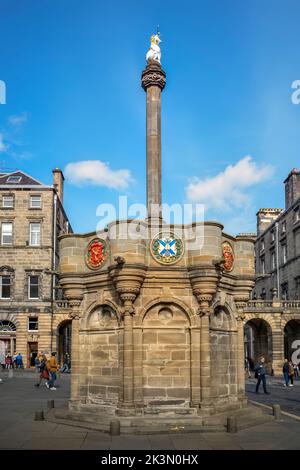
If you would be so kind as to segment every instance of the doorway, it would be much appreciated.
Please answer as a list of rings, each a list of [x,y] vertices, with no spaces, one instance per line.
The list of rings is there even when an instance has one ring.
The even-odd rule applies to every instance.
[[[38,354],[38,343],[36,342],[29,342],[28,345],[28,367],[35,367],[35,360]]]

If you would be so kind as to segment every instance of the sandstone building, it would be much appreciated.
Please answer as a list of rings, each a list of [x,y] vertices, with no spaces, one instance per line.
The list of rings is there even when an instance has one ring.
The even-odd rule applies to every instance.
[[[256,271],[258,276],[253,294],[256,299],[271,300],[274,296],[284,300],[300,300],[300,171],[294,168],[289,174],[285,181],[285,209],[260,209],[257,215],[257,239],[255,244],[256,266]]]
[[[1,231],[0,248],[0,354],[11,354],[21,352],[25,367],[33,366],[35,357],[38,351],[45,351],[49,353],[53,350],[63,352],[63,348],[68,348],[68,333],[70,329],[69,322],[64,322],[69,316],[64,315],[62,307],[64,303],[58,301],[59,297],[55,272],[58,266],[59,252],[58,236],[63,233],[68,233],[72,231],[63,207],[63,184],[64,178],[60,169],[54,169],[53,174],[53,186],[47,186],[21,171],[0,174],[0,227]]]
[[[255,260],[256,282],[252,294],[252,300],[248,302],[245,311],[245,354],[255,362],[260,355],[264,355],[267,360],[269,371],[278,374],[282,374],[282,366],[285,356],[290,360],[296,348],[293,344],[294,340],[300,340],[300,171],[294,167],[285,180],[285,209],[260,209],[257,214],[257,236],[255,244]],[[300,362],[300,353],[297,360],[295,361]]]

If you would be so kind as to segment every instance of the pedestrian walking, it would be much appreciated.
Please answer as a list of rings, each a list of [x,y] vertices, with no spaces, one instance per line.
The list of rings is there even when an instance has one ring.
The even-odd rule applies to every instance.
[[[255,374],[255,378],[257,378],[256,391],[256,393],[259,393],[259,389],[261,382],[263,385],[263,389],[265,394],[269,394],[266,387],[266,376],[265,361],[264,357],[261,357],[260,361],[256,364],[254,368]]]
[[[294,377],[294,367],[292,362],[290,360],[289,363],[289,378],[291,383],[288,385],[291,387],[295,385],[293,385]]]
[[[70,357],[68,353],[66,353],[64,359],[63,366],[60,370],[60,372],[65,373],[63,372],[68,373],[70,369]]]
[[[3,370],[5,369],[5,356],[4,352],[0,352],[0,364]]]
[[[283,370],[282,368],[284,379],[284,386],[289,386],[289,363],[288,359],[285,359],[283,366]]]
[[[21,353],[18,353],[17,357],[16,358],[16,368],[19,369],[23,369],[23,359]]]
[[[11,369],[12,367],[13,362],[12,359],[11,355],[8,354],[5,359],[5,368],[7,369]]]
[[[54,386],[56,378],[57,378],[56,374],[58,367],[58,365],[56,359],[56,352],[52,352],[51,355],[51,357],[47,364],[47,368],[50,376],[50,380],[47,382],[46,383],[47,388],[54,391],[57,389]]]
[[[298,378],[299,376],[299,368],[297,364],[294,364],[294,374],[295,378]]]
[[[39,381],[34,385],[37,387],[41,386],[42,380],[45,380],[45,384],[50,379],[48,370],[47,369],[47,359],[45,355],[43,355],[40,358],[39,373],[40,371],[39,377]]]

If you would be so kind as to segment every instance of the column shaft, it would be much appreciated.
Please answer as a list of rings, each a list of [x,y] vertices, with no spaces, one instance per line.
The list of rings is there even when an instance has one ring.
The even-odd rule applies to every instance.
[[[124,336],[123,349],[124,353],[123,372],[124,406],[133,406],[133,394],[134,390],[133,375],[133,319],[131,314],[125,311],[124,320]]]
[[[146,138],[147,152],[147,202],[148,214],[151,214],[151,206],[154,204],[160,206],[162,201],[161,198],[161,91],[160,87],[152,85],[147,88],[147,114],[146,118],[147,134]]]
[[[201,391],[201,402],[205,404],[205,402],[209,402],[210,398],[211,376],[211,371],[210,348],[210,342],[209,319],[209,315],[206,313],[201,316],[201,328],[200,351],[200,369]]]

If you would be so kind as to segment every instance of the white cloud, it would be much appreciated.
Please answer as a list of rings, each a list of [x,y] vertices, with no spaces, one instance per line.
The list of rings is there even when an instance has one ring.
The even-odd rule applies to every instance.
[[[126,189],[133,180],[131,176],[130,170],[125,169],[117,170],[112,170],[107,163],[105,163],[99,160],[87,160],[74,163],[68,163],[64,171],[65,175],[69,182],[76,185],[86,185],[103,186],[119,190]]]
[[[14,126],[20,126],[25,123],[27,122],[28,118],[27,113],[24,112],[18,115],[11,115],[8,119],[9,123],[13,125]]]
[[[206,208],[221,210],[227,210],[233,207],[241,207],[250,202],[249,197],[245,189],[269,179],[272,175],[274,170],[271,165],[258,165],[253,161],[251,156],[246,156],[234,165],[227,166],[224,171],[211,178],[207,178],[202,180],[196,177],[191,180],[186,189],[187,199],[191,202],[205,204]]]
[[[0,133],[0,152],[6,152],[8,148],[8,144],[7,146],[4,142],[4,138],[3,134]]]

